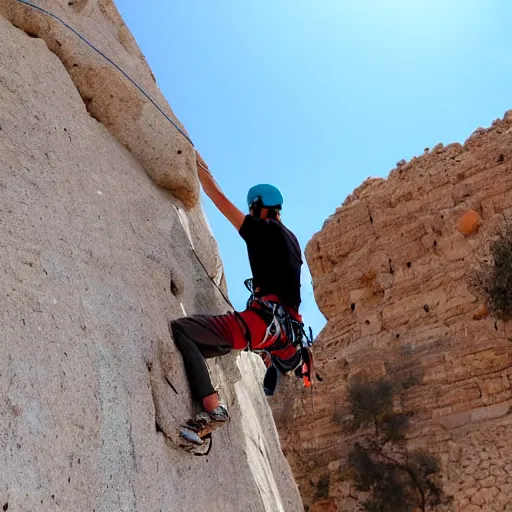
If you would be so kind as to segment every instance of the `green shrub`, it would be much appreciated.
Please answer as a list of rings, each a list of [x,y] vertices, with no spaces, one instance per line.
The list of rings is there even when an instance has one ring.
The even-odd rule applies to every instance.
[[[386,413],[392,411],[393,405],[393,390],[390,383],[382,379],[375,381],[370,381],[360,376],[355,376],[348,385],[349,401],[349,408],[352,419],[350,427],[354,430],[361,428],[375,425],[380,417]]]
[[[410,413],[393,410],[395,385],[382,379],[372,381],[357,376],[349,384],[349,404],[347,408],[351,419],[347,424],[347,430],[353,433],[359,430],[360,434],[350,449],[344,473],[351,480],[358,491],[366,493],[367,497],[363,503],[364,508],[370,512],[406,512],[434,510],[440,505],[449,501],[436,481],[440,470],[439,461],[430,454],[421,452],[409,452],[404,441],[409,425]]]
[[[489,308],[496,316],[505,320],[512,320],[512,228],[507,226],[505,232],[501,234],[497,240],[491,244],[490,250],[492,257],[492,262],[483,264],[473,277],[471,284],[474,292],[479,296],[483,290]]]
[[[326,498],[329,496],[330,478],[331,478],[329,473],[328,475],[323,476],[316,485],[315,500],[321,500]]]
[[[491,250],[494,260],[489,282],[488,283],[488,291],[491,301],[491,308],[494,312],[503,317],[509,319],[512,317],[512,229],[508,228],[505,234],[492,244]]]

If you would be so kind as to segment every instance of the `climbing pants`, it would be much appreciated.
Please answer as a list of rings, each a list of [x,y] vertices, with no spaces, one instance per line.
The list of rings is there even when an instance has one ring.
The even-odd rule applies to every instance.
[[[263,341],[268,324],[253,310],[249,309],[237,314],[244,320],[242,321],[233,313],[215,316],[199,315],[181,318],[172,322],[171,325],[174,341],[183,358],[185,369],[194,398],[201,399],[215,392],[206,363],[204,359],[222,356],[233,350],[241,350],[247,347],[246,327],[249,331],[252,347],[256,349],[264,349]],[[292,346],[287,349],[271,352],[277,356],[285,359],[296,353]]]

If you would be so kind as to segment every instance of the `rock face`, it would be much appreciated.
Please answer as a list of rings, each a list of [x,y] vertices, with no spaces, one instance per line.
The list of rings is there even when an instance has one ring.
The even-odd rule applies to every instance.
[[[194,205],[198,198],[198,182],[192,170],[195,163],[194,152],[189,142],[175,129],[169,129],[169,117],[186,134],[184,127],[179,123],[156,84],[155,80],[133,37],[122,20],[112,0],[39,0],[36,5],[64,20],[128,74],[162,110],[163,114],[115,68],[62,24],[39,10],[31,8],[15,0],[0,0],[0,14],[33,37],[42,38],[52,52],[58,56],[79,92],[90,114],[101,122],[121,144],[127,148],[157,184],[170,190],[188,206]]]
[[[178,426],[193,412],[181,359],[169,335],[168,322],[184,313],[222,313],[229,309],[210,277],[223,285],[217,249],[199,205],[191,208],[197,191],[192,148],[153,112],[77,42],[50,21],[12,2],[1,0],[0,11],[22,30],[0,15],[0,283],[2,336],[0,346],[0,508],[11,511],[239,511],[296,511],[302,508],[296,485],[280,449],[275,425],[261,388],[262,370],[259,359],[227,357],[212,364],[212,371],[231,409],[232,423],[216,433],[210,456],[197,458],[177,448],[172,440]],[[172,113],[155,87],[145,62],[110,1],[38,2],[63,16],[127,67]],[[155,173],[165,177],[168,190],[154,184]],[[209,276],[192,251],[191,243],[208,271]],[[144,146],[150,138],[155,145]]]
[[[358,510],[357,493],[340,475],[351,441],[335,421],[345,403],[347,380],[361,371],[371,377],[383,377],[404,384],[399,407],[414,413],[408,446],[428,448],[441,459],[445,491],[454,497],[453,508],[457,511],[512,511],[512,325],[494,318],[470,284],[475,267],[490,258],[489,245],[512,219],[512,112],[486,130],[479,129],[463,144],[441,145],[408,163],[401,162],[387,180],[369,179],[352,194],[312,239],[306,250],[318,304],[329,321],[316,344],[317,366],[325,381],[315,388],[314,410],[309,393],[295,387],[296,401],[274,404],[274,410],[285,452],[299,483],[304,501],[312,510]],[[327,492],[318,492],[322,480],[327,483]],[[287,388],[294,388],[295,382],[289,381]]]

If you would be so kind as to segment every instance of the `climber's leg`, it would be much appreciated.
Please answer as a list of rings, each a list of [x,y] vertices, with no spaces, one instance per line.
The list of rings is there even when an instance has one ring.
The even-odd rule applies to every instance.
[[[193,396],[201,400],[205,411],[188,421],[186,426],[180,428],[180,434],[187,440],[197,444],[203,444],[203,437],[229,421],[229,415],[225,406],[221,403],[218,395],[213,387],[205,359],[224,355],[233,349],[243,350],[247,345],[247,334],[257,344],[263,337],[266,326],[264,321],[254,311],[245,311],[236,315],[231,313],[218,316],[206,316],[200,315],[182,318],[171,322],[172,333],[177,347],[181,352]]]
[[[211,381],[205,359],[224,355],[234,348],[242,348],[240,341],[244,336],[242,329],[234,314],[214,316],[199,315],[181,318],[171,323],[174,340],[183,357],[185,368],[193,396],[202,401],[207,411],[216,409],[219,404],[217,395]]]

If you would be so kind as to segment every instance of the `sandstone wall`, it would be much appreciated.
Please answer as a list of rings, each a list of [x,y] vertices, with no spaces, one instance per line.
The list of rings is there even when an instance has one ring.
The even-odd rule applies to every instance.
[[[415,412],[409,446],[427,448],[441,457],[446,492],[454,496],[454,510],[467,512],[512,510],[512,326],[489,316],[469,284],[474,267],[490,259],[489,246],[508,221],[512,223],[512,113],[486,130],[478,129],[464,144],[440,145],[408,163],[401,162],[387,180],[370,179],[355,191],[324,225],[307,246],[307,258],[313,277],[316,300],[329,322],[316,343],[317,364],[325,382],[315,387],[314,410],[309,392],[296,388],[297,401],[273,405],[284,449],[299,482],[303,498],[312,510],[358,510],[356,492],[339,474],[351,442],[335,421],[345,403],[347,379],[359,372],[405,383],[399,407]],[[330,475],[329,498],[319,499],[317,482]]]
[[[261,388],[262,369],[257,358],[225,358],[211,364],[216,380],[231,409],[232,423],[216,434],[210,456],[198,458],[179,450],[171,439],[192,410],[181,360],[174,347],[166,322],[186,313],[226,312],[227,305],[192,252],[191,241],[212,277],[221,280],[217,249],[199,206],[184,205],[168,190],[158,187],[143,170],[146,162],[107,121],[104,125],[89,114],[76,77],[68,74],[66,56],[52,52],[56,27],[1,1],[2,13],[14,14],[18,25],[34,23],[30,36],[0,16],[0,325],[0,507],[9,511],[150,511],[297,511],[302,507],[295,483],[281,451],[271,413]],[[39,2],[64,14],[92,38],[111,50],[114,57],[126,57],[145,85],[150,85],[149,71],[110,1]],[[188,202],[198,181],[190,162],[192,151],[180,142],[187,157],[153,147],[150,160],[172,161],[170,180],[181,199]],[[95,76],[94,62],[65,35],[58,33],[63,48]],[[176,150],[178,140],[172,127],[160,125],[158,136]],[[142,105],[143,116],[129,130],[141,132],[141,142],[150,137],[140,122],[154,115]],[[101,102],[114,84],[105,83],[105,90],[94,89],[91,102]],[[131,112],[118,111],[127,124]],[[42,29],[45,40],[34,37]]]

